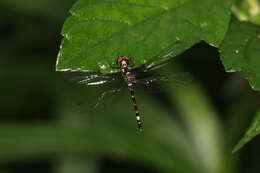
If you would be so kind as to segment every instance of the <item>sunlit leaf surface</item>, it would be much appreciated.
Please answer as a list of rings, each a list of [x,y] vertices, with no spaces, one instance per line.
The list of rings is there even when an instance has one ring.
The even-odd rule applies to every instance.
[[[141,0],[128,1],[122,0],[113,1],[99,0],[79,0],[70,11],[71,15],[66,21],[63,27],[62,34],[64,36],[58,58],[56,68],[58,71],[75,70],[94,72],[111,73],[118,70],[114,68],[117,57],[122,56],[128,56],[133,60],[134,67],[138,67],[144,64],[149,68],[165,61],[172,57],[177,55],[189,48],[193,45],[203,40],[213,46],[218,47],[224,36],[227,28],[230,17],[230,10],[233,0],[180,0],[176,1],[170,0],[149,0],[145,1]]]

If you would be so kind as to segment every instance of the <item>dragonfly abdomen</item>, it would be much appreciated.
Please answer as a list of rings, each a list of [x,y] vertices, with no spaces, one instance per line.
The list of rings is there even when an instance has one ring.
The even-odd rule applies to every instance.
[[[141,133],[142,129],[142,123],[139,113],[138,106],[137,105],[135,96],[133,87],[131,85],[129,88],[131,96],[131,98],[133,102],[134,109],[136,114],[136,119],[138,127],[138,129]]]

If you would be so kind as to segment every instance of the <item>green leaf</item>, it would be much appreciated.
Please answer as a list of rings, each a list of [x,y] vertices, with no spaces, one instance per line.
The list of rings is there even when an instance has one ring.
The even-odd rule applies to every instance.
[[[238,71],[242,73],[244,77],[248,78],[250,84],[252,88],[256,90],[260,90],[260,32],[260,27],[256,25],[246,22],[241,22],[233,20],[230,25],[227,35],[220,47],[221,59],[226,71],[231,72]]]
[[[260,134],[260,109],[255,116],[255,117],[252,122],[248,129],[247,130],[244,136],[238,143],[234,148],[232,152],[233,152],[233,153],[237,151],[250,141],[256,136]]]
[[[93,72],[111,73],[119,71],[114,68],[116,61],[119,56],[130,56],[135,68],[145,64],[147,68],[157,65],[164,62],[170,58],[183,52],[195,44],[203,40],[213,46],[218,47],[225,35],[230,17],[230,10],[233,0],[181,0],[177,1],[169,0],[145,0],[147,1],[139,0],[130,1],[120,0],[115,1],[99,0],[79,0],[70,11],[72,15],[66,21],[63,27],[62,34],[64,36],[58,58],[56,68],[57,71],[75,70]]]

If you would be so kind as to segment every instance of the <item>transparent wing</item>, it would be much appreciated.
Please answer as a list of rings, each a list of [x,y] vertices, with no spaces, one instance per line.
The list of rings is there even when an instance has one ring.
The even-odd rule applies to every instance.
[[[168,64],[165,60],[166,58],[173,57],[177,55],[177,52],[175,51],[177,47],[177,46],[181,45],[182,41],[178,40],[176,40],[176,41],[166,48],[164,49],[157,55],[153,58],[152,59],[152,60],[148,62],[144,65],[145,67],[144,72],[158,69],[159,68]]]
[[[192,81],[190,73],[186,72],[184,73],[173,74],[169,75],[151,76],[138,79],[135,79],[133,82],[137,84],[142,84],[148,86],[148,87],[153,85],[156,84],[164,84],[162,85],[168,84],[176,87],[180,87],[188,84]]]
[[[120,78],[118,74],[109,74],[107,75],[95,73],[77,72],[62,72],[63,76],[70,81],[80,84],[87,85],[102,85],[108,83],[110,83]]]
[[[84,100],[77,104],[77,109],[80,111],[93,111],[100,108],[108,106],[112,104],[115,104],[118,99],[116,99],[120,94],[122,91],[124,87],[122,86],[120,87],[114,88],[112,89],[104,90],[95,94],[92,97],[84,99]]]
[[[123,87],[119,87],[121,88],[117,88],[105,91],[101,93],[98,97],[97,101],[94,106],[93,108],[95,109],[98,108],[102,101],[103,103],[105,99],[108,99],[115,96],[115,95],[120,93],[122,91]]]

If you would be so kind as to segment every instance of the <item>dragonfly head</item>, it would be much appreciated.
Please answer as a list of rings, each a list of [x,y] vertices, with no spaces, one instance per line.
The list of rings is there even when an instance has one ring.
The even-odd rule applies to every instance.
[[[130,59],[130,58],[126,56],[122,56],[118,58],[117,61],[117,65],[120,66],[120,67],[129,65],[131,60]]]

